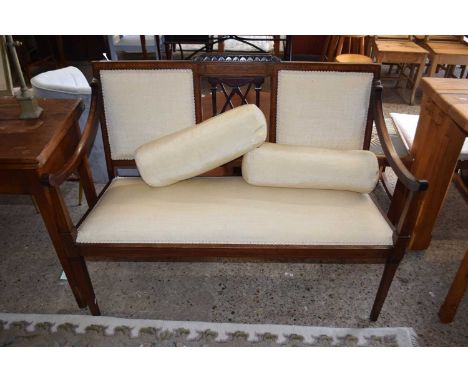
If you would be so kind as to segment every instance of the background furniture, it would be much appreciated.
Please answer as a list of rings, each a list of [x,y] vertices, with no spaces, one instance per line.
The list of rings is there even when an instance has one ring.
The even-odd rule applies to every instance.
[[[410,246],[411,249],[418,250],[426,249],[430,245],[432,231],[454,173],[465,138],[468,134],[468,80],[435,78],[422,78],[421,85],[423,96],[421,106],[421,113],[411,151],[414,158],[411,169],[415,176],[423,177],[430,182],[430,187],[427,191],[419,196],[418,204],[420,208]],[[389,213],[390,220],[394,223],[396,218],[403,210],[402,200],[405,200],[406,194],[402,187],[401,182],[397,182]]]
[[[24,76],[29,80],[34,76],[44,71],[56,69],[64,67],[75,61],[86,61],[99,60],[103,58],[103,53],[109,53],[108,41],[105,36],[97,35],[15,35],[13,40],[22,42],[17,48],[18,55],[23,69]]]
[[[65,66],[66,59],[63,47],[63,36],[22,36],[15,35],[14,40],[18,42],[16,49],[22,68],[23,74],[28,81],[35,75],[43,71],[55,69]]]
[[[327,55],[328,61],[334,61],[342,63],[372,63],[373,61],[369,54],[370,54],[368,40],[365,35],[355,35],[353,36],[329,36],[327,47]]]
[[[382,39],[378,36],[374,36],[372,44],[372,53],[377,63],[396,64],[401,65],[400,74],[395,86],[398,86],[400,79],[404,74],[406,65],[410,65],[410,75],[406,78],[412,85],[412,91],[409,104],[414,104],[415,94],[425,69],[426,60],[429,52],[407,38],[407,39],[388,38]],[[417,66],[417,68],[413,77],[414,70],[413,66]]]
[[[468,64],[468,44],[464,43],[463,36],[425,36],[424,40],[420,42],[421,46],[429,51],[430,64],[427,75],[432,78],[435,74],[439,66],[445,66],[450,72],[454,66],[459,65],[466,67]]]
[[[176,51],[176,46],[179,46],[181,57],[181,59],[184,59],[184,53],[182,48],[182,44],[187,45],[203,45],[203,47],[198,49],[193,53],[191,53],[186,59],[190,59],[193,55],[199,51],[204,51],[209,52],[213,51],[213,46],[215,42],[214,36],[208,35],[163,35],[163,43],[165,47],[166,57],[167,61],[172,59],[172,53]]]
[[[84,307],[85,303],[79,290],[78,281],[78,275],[72,271],[72,260],[64,255],[64,246],[58,226],[56,210],[64,207],[63,199],[53,201],[51,193],[55,191],[42,183],[42,177],[46,174],[67,167],[80,138],[80,132],[78,121],[82,111],[82,103],[78,100],[59,99],[49,100],[40,100],[40,105],[44,110],[40,118],[33,120],[18,120],[19,107],[15,99],[10,97],[0,98],[0,193],[19,194],[31,194],[35,200],[71,288],[79,306]],[[92,205],[96,198],[88,164],[87,158],[83,156],[77,169],[83,184],[88,204]]]
[[[448,323],[452,322],[456,313],[458,307],[464,295],[467,288],[468,282],[468,250],[467,250],[462,261],[449,290],[444,302],[439,311],[439,317],[442,323]]]
[[[91,94],[91,89],[85,77],[79,69],[70,66],[61,69],[45,72],[38,75],[31,79],[31,84],[37,97],[60,99],[79,99],[83,101],[84,109],[79,120],[79,124],[82,132],[89,114]],[[98,183],[106,183],[108,179],[105,161],[102,135],[98,133],[89,157],[89,160],[93,176],[93,180]]]
[[[153,53],[158,60],[161,56],[159,46],[159,36],[151,35],[146,35],[142,36],[138,35],[108,35],[107,38],[110,54],[110,60],[119,60],[118,53],[140,53],[148,59],[148,53]]]
[[[400,137],[404,144],[408,152],[411,152],[417,128],[419,117],[419,115],[414,115],[395,113],[390,113]],[[455,170],[454,179],[455,183],[464,197],[468,198],[467,186],[468,184],[468,179],[465,179],[467,173],[463,173],[468,169],[468,137],[462,147]]]
[[[325,57],[328,41],[330,36],[322,35],[287,35],[286,40],[283,57],[282,59],[286,61],[326,61]]]
[[[181,52],[180,59],[191,59],[200,53],[204,52],[208,53],[213,52],[214,46],[216,45],[218,53],[223,54],[226,46],[225,42],[230,40],[231,50],[236,51],[243,51],[249,48],[249,54],[269,54],[268,48],[261,46],[260,42],[273,42],[273,54],[279,57],[280,51],[280,43],[285,41],[288,46],[287,39],[278,35],[268,36],[251,36],[229,35],[220,35],[216,36],[208,35],[163,35],[162,39],[166,48],[166,59],[172,59],[172,53],[176,51],[177,44]],[[187,57],[184,56],[183,45],[196,45]],[[234,41],[238,46],[232,47]],[[287,50],[285,46],[285,55],[287,54]]]

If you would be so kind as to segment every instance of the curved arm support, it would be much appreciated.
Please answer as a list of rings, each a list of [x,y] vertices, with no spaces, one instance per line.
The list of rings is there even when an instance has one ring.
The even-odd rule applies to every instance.
[[[379,139],[384,153],[388,162],[400,181],[411,191],[420,191],[428,189],[428,182],[425,180],[418,180],[406,167],[398,155],[389,135],[387,130],[383,113],[382,100],[382,90],[383,88],[379,80],[373,87],[374,96],[373,103],[373,114]]]
[[[68,179],[78,167],[82,161],[84,156],[89,154],[97,133],[101,106],[98,100],[98,91],[97,80],[93,79],[91,83],[92,91],[92,96],[89,114],[82,134],[79,142],[70,158],[58,172],[51,174],[45,174],[41,180],[44,184],[51,186],[58,186]]]

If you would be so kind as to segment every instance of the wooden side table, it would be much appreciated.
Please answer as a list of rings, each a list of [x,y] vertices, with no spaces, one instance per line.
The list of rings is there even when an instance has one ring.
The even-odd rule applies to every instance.
[[[410,99],[410,105],[414,104],[415,94],[423,74],[427,57],[429,52],[422,48],[412,41],[396,40],[374,40],[373,45],[373,55],[375,56],[376,62],[380,63],[401,64],[414,64],[418,66],[414,80],[411,80],[413,83],[412,91]]]
[[[0,193],[19,194],[29,194],[34,197],[71,288],[80,308],[86,307],[86,303],[82,297],[70,261],[66,254],[58,227],[58,216],[55,212],[57,207],[52,202],[52,188],[41,185],[41,175],[58,171],[70,157],[79,141],[80,131],[78,120],[83,110],[83,106],[80,100],[56,99],[41,99],[39,103],[44,110],[40,118],[35,120],[19,120],[19,107],[17,101],[11,97],[0,97]],[[85,159],[79,169],[80,180],[84,186],[85,194],[89,205],[97,199],[87,159]]]
[[[429,50],[430,64],[428,71],[428,76],[434,76],[438,65],[468,65],[468,44],[461,42],[435,41],[429,41],[421,44]]]
[[[465,138],[468,134],[468,79],[423,78],[421,82],[423,93],[420,116],[413,145],[411,151],[414,158],[410,171],[419,179],[426,179],[429,183],[429,189],[417,196],[420,207],[414,231],[411,238],[410,249],[417,250],[423,250],[429,247],[433,228],[451,181]],[[402,186],[398,183],[397,184],[389,213],[390,220],[394,222],[396,214],[402,210],[405,197],[405,193]]]

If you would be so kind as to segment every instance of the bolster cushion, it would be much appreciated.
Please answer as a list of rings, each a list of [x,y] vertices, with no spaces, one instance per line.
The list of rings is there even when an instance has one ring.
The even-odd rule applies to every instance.
[[[377,158],[372,152],[365,150],[339,150],[316,148],[308,146],[301,146],[266,143],[244,155],[242,165],[242,175],[246,182],[252,185],[278,187],[303,188],[341,190],[368,193],[374,189],[379,177],[379,170]]]
[[[136,164],[142,178],[148,185],[155,187],[165,186],[202,174],[241,156],[263,143],[267,134],[266,120],[262,112],[257,106],[249,104],[241,106],[193,126],[150,142],[141,146],[136,150],[135,157]]]

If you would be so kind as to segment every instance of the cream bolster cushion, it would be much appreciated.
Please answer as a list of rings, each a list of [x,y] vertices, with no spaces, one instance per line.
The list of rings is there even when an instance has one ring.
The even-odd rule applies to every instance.
[[[257,106],[249,104],[235,108],[201,123],[155,140],[141,146],[136,150],[135,157],[136,164],[142,178],[148,185],[155,187],[166,186],[202,174],[241,156],[263,143],[266,139],[267,131],[266,119],[262,112]]]
[[[316,148],[308,146],[301,146],[266,143],[245,155],[242,164],[242,175],[246,182],[252,185],[278,187],[304,188],[351,191],[363,193],[370,193],[375,187],[379,177],[379,170],[377,158],[372,152],[365,150],[340,150]]]

